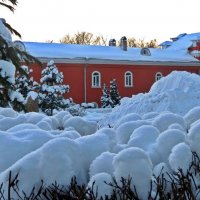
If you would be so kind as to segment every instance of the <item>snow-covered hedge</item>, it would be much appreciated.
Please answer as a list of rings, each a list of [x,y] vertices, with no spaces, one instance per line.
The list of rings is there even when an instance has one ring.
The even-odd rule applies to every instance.
[[[55,181],[60,184],[66,186],[70,184],[72,178],[75,176],[78,184],[87,184],[89,188],[94,180],[99,189],[98,195],[111,195],[110,185],[102,185],[104,180],[114,185],[113,177],[121,187],[121,177],[128,178],[132,176],[133,180],[130,184],[130,188],[134,191],[134,186],[140,198],[147,199],[150,188],[150,184],[154,179],[153,174],[158,173],[158,169],[163,169],[159,166],[166,166],[167,173],[172,175],[182,167],[184,175],[189,168],[192,158],[192,151],[195,151],[200,157],[200,149],[199,145],[200,139],[199,134],[200,120],[198,111],[199,107],[195,107],[183,116],[167,112],[160,113],[149,119],[144,120],[143,115],[128,115],[118,120],[116,127],[112,128],[103,128],[98,130],[98,123],[79,117],[74,117],[67,111],[60,112],[53,116],[49,116],[39,113],[34,113],[20,114],[10,109],[0,108],[0,152],[1,156],[0,165],[0,179],[4,184],[3,190],[7,191],[8,177],[11,170],[13,175],[18,174],[19,184],[17,186],[27,193],[31,192],[33,186],[39,188],[42,179],[47,185],[51,185]],[[156,186],[153,182],[152,196],[156,191]],[[129,122],[124,121],[123,119],[129,119]]]

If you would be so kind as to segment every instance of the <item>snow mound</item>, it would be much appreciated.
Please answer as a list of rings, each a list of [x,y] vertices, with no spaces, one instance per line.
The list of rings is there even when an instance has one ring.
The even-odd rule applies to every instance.
[[[113,176],[113,173],[114,169],[112,164],[113,160],[113,159],[116,154],[108,152],[105,152],[103,153],[94,160],[93,161],[90,166],[90,172],[89,170],[90,177],[91,177],[99,173],[105,172],[106,173],[111,174],[109,175]]]
[[[141,120],[141,118],[138,114],[134,113],[129,113],[131,114],[128,114],[124,116],[121,117],[117,122],[114,127],[116,129],[121,125],[126,122],[130,121],[134,121]]]
[[[97,199],[107,199],[108,198],[111,197],[113,189],[112,187],[107,184],[112,183],[113,179],[112,181],[112,177],[111,175],[104,172],[102,173],[97,174],[92,177],[91,178],[88,184],[88,188],[93,188],[94,194],[97,194]],[[105,197],[107,196],[107,198]],[[101,197],[102,195],[102,198]]]
[[[192,151],[196,152],[198,155],[199,157],[200,155],[200,147],[199,143],[200,139],[200,122],[198,123],[197,123],[189,129],[188,138],[190,146]]]
[[[160,156],[160,161],[158,162],[164,162],[168,163],[168,161],[167,161],[173,147],[178,144],[186,141],[186,137],[185,133],[179,130],[175,129],[169,129],[161,133],[158,137],[156,141],[156,145],[157,151]]]
[[[114,129],[110,128],[103,128],[99,130],[94,134],[99,134],[107,136],[109,142],[110,152],[115,152],[116,150],[117,141],[116,132]]]
[[[0,108],[0,115],[1,115],[5,117],[9,117],[13,118],[17,117],[18,113],[11,108]]]
[[[96,122],[88,121],[85,120],[80,117],[76,116],[72,118],[70,118],[64,122],[64,128],[72,127],[77,131],[83,136],[85,135],[89,135],[95,133],[97,129],[97,124]]]
[[[128,143],[128,146],[133,147],[137,147],[142,149],[146,151],[148,151],[149,147],[155,142],[160,133],[158,129],[155,127],[151,125],[143,125],[133,131],[133,132]]]
[[[9,133],[8,135],[8,132],[3,133],[3,131],[0,135],[0,152],[1,156],[0,163],[0,172],[4,171],[6,169],[12,165],[15,162],[20,159],[27,154],[37,149],[50,140],[53,139],[53,135],[52,137],[48,132],[36,129],[32,129],[28,130],[19,130],[19,132]],[[17,147],[17,152],[16,150]]]
[[[187,112],[184,117],[184,118],[187,123],[188,127],[190,127],[190,125],[199,119],[200,119],[200,106],[196,107],[195,107]]]
[[[100,126],[106,126],[109,124],[113,127],[121,117],[128,114],[132,113],[136,113],[142,115],[143,115],[149,112],[157,112],[159,113],[164,111],[168,111],[182,115],[186,114],[189,110],[195,107],[200,105],[200,79],[199,75],[183,71],[173,71],[167,76],[154,83],[148,93],[135,95],[133,97],[129,98],[122,99],[121,105],[113,109],[113,111],[106,116],[99,122]]]
[[[141,149],[135,147],[131,147],[121,151],[120,153],[115,156],[113,161],[114,171],[114,175],[119,185],[121,184],[120,179],[121,181],[121,177],[123,177],[127,179],[131,177],[132,177],[131,187],[134,192],[134,185],[136,188],[137,193],[140,199],[148,199],[148,191],[150,191],[150,183],[152,176],[152,164],[150,159],[145,152]]]
[[[143,125],[149,125],[152,123],[143,120],[139,120],[137,121],[132,121],[124,123],[120,126],[117,128],[116,132],[118,143],[123,144],[127,144],[133,131],[137,128]]]
[[[175,123],[179,124],[183,129],[184,130],[186,130],[187,125],[186,124],[185,120],[179,115],[172,113],[162,113],[153,120],[152,125],[158,128],[160,131],[161,132],[165,131],[169,126]]]
[[[7,132],[14,132],[26,130],[35,129],[39,129],[39,127],[33,124],[27,123],[23,124],[19,124],[8,129]]]
[[[0,119],[0,130],[5,131],[19,124],[21,124],[27,121],[26,120],[26,119],[24,115],[18,115],[18,116],[14,118],[12,117],[7,117]]]
[[[172,169],[172,170],[177,171],[181,168],[182,169],[184,174],[186,174],[189,168],[190,164],[192,161],[192,153],[190,148],[187,144],[183,143],[180,143],[178,144],[172,148],[172,152],[169,157],[169,162]]]
[[[41,180],[44,180],[47,185],[49,185],[57,181],[59,184],[67,186],[70,182],[72,177],[77,174],[80,175],[78,179],[83,181],[84,184],[85,180],[85,174],[81,172],[83,170],[78,168],[79,164],[80,153],[78,144],[74,141],[67,139],[59,138],[48,142],[40,148],[23,157],[2,173],[0,175],[0,179],[6,184],[8,180],[7,178],[11,170],[13,177],[19,172],[19,179],[24,181],[19,181],[18,185],[26,194],[30,194],[33,186],[35,186],[36,191],[41,184]],[[6,193],[7,191],[7,183],[4,187]]]

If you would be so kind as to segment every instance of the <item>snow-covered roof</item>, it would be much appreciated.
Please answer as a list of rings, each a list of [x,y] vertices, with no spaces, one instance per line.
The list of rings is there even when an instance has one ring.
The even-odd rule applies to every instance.
[[[200,33],[196,33],[194,34],[188,34],[179,38],[177,41],[172,42],[170,47],[166,49],[150,48],[151,56],[147,56],[141,55],[141,48],[130,48],[129,47],[127,51],[123,51],[120,47],[106,46],[83,45],[71,44],[49,43],[28,42],[24,42],[25,47],[27,51],[32,55],[39,58],[56,59],[92,59],[101,60],[124,61],[133,61],[138,62],[142,61],[159,62],[199,62],[193,56],[189,54],[188,49],[192,44],[192,40],[194,40],[200,36]]]
[[[182,33],[178,35],[178,36],[170,38],[174,41],[175,41],[181,38],[181,37],[185,37],[183,36],[187,35],[187,33]]]
[[[167,41],[163,42],[160,44],[158,45],[161,46],[171,46],[173,42],[171,41]]]

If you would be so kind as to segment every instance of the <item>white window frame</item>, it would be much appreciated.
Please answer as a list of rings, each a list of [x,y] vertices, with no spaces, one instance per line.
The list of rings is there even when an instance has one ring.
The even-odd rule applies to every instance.
[[[95,71],[93,72],[92,73],[92,88],[100,88],[101,86],[101,73],[99,71]]]
[[[161,72],[157,72],[155,76],[155,81],[161,80],[160,79],[164,76],[163,75]]]
[[[124,75],[124,83],[125,87],[133,87],[133,73],[129,71],[126,71]]]

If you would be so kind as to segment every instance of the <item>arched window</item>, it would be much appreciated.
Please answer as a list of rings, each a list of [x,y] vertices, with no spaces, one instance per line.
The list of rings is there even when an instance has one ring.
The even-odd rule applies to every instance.
[[[161,72],[157,72],[155,76],[155,81],[156,81],[160,80],[163,76]]]
[[[95,70],[92,74],[92,87],[101,87],[101,76],[100,72],[96,71]]]
[[[124,79],[125,83],[125,87],[133,87],[133,76],[132,72],[128,71],[126,72],[125,73]]]
[[[151,56],[151,53],[149,49],[147,48],[142,48],[140,54],[141,52],[141,55],[147,56]]]

